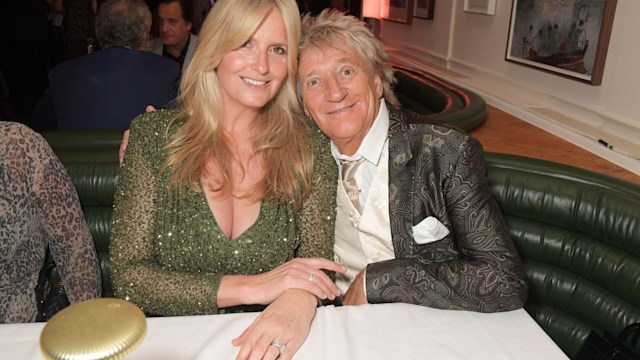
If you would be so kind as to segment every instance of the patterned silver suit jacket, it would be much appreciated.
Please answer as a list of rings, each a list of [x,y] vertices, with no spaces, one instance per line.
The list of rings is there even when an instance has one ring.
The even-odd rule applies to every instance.
[[[368,265],[366,273],[367,298],[370,303],[403,302],[444,309],[459,309],[484,312],[508,311],[522,307],[526,300],[528,289],[521,263],[500,210],[488,186],[482,146],[477,140],[462,132],[438,125],[427,124],[428,119],[414,113],[389,107],[389,207],[392,238],[396,258]],[[431,215],[447,227],[449,234],[441,240],[421,245],[413,240],[412,227]]]

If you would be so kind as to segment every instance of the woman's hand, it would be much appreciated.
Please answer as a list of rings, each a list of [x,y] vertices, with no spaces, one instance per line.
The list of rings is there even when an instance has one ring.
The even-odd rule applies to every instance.
[[[254,275],[227,275],[223,277],[217,295],[217,304],[220,308],[244,304],[270,304],[278,298],[286,291],[290,289],[302,289],[320,299],[327,299],[332,300],[340,295],[340,291],[330,278],[324,273],[322,269],[342,273],[346,271],[342,266],[332,261],[322,258],[296,258],[270,271]]]
[[[308,292],[298,289],[292,289],[286,291],[265,309],[247,329],[237,338],[232,341],[232,345],[241,347],[236,360],[271,360],[276,359],[280,360],[291,359],[307,337],[310,330],[311,322],[314,318],[317,304],[315,297]],[[280,348],[273,344],[274,342],[284,344]]]

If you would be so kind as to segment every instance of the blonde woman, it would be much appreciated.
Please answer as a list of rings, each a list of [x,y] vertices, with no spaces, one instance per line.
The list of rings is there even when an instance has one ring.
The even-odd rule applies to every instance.
[[[323,270],[343,272],[343,268],[332,261],[335,212],[336,170],[327,140],[318,129],[307,125],[296,99],[297,48],[300,36],[300,16],[294,0],[221,0],[216,3],[204,22],[193,58],[181,81],[180,109],[173,111],[156,111],[140,116],[133,121],[116,197],[110,249],[112,274],[116,295],[136,303],[147,313],[170,316],[220,313],[244,305],[268,305],[262,314],[233,344],[241,346],[238,358],[289,359],[306,338],[318,299],[334,299],[340,292]]]

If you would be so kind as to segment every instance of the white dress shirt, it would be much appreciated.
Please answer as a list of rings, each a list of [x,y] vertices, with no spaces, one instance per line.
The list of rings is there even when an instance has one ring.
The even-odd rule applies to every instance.
[[[388,198],[388,111],[385,104],[382,100],[379,113],[356,153],[352,156],[341,155],[334,144],[331,145],[332,153],[338,164],[343,160],[353,161],[362,158],[366,159],[357,169],[354,176],[361,191],[359,195],[361,215],[352,205],[343,187],[338,185],[338,209],[336,222],[335,251],[335,261],[346,267],[348,272],[344,275],[338,274],[335,281],[343,295],[359,272],[365,269],[367,264],[395,258],[390,232]]]

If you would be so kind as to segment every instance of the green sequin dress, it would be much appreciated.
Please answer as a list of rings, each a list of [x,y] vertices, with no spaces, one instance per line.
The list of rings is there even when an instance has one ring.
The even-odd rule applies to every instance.
[[[167,187],[169,174],[163,167],[167,155],[164,149],[169,137],[178,125],[169,125],[178,112],[172,111],[157,111],[139,116],[132,122],[128,148],[116,192],[110,244],[110,257],[113,283],[116,296],[132,301],[147,313],[167,316],[209,314],[221,312],[216,305],[216,296],[222,276],[234,274],[254,274],[270,270],[296,257],[321,257],[332,259],[333,254],[337,173],[336,164],[330,152],[329,140],[315,126],[310,132],[309,151],[313,152],[314,169],[311,196],[305,201],[301,210],[296,213],[289,203],[279,204],[272,201],[263,201],[257,221],[236,239],[231,240],[222,233],[209,207],[204,193],[188,190],[180,195],[177,189]]]

